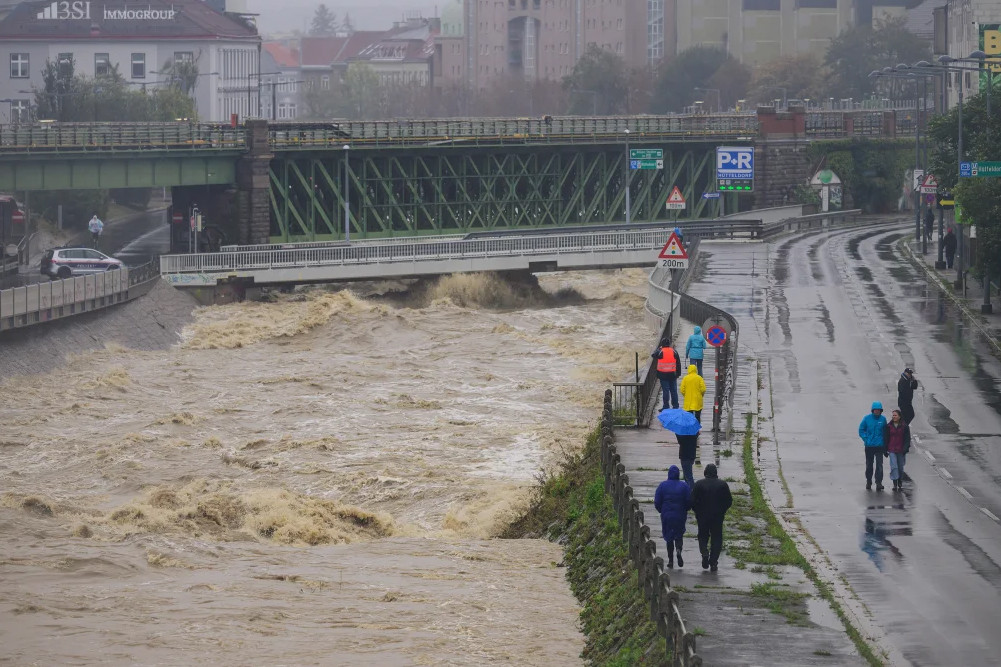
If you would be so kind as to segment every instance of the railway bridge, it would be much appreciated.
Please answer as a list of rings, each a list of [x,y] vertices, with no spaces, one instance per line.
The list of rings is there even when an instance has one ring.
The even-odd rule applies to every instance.
[[[171,187],[176,214],[183,214],[196,204],[207,221],[222,228],[230,243],[249,244],[320,242],[403,236],[408,237],[510,229],[555,228],[626,221],[626,191],[630,193],[632,222],[667,222],[714,217],[721,203],[729,211],[782,203],[780,194],[789,184],[802,183],[813,166],[805,156],[804,144],[818,138],[859,137],[893,138],[914,132],[914,110],[810,111],[795,107],[781,113],[765,107],[756,113],[613,117],[563,117],[539,119],[470,119],[272,123],[255,119],[238,126],[189,123],[99,124],[43,123],[0,127],[0,191],[21,191],[158,187]],[[704,200],[701,194],[713,189],[715,147],[725,144],[758,145],[755,194],[724,194],[724,200]],[[661,170],[628,170],[627,147],[662,148],[665,160]],[[673,185],[679,187],[689,204],[683,212],[664,210]],[[175,225],[177,250],[186,249],[187,226]]]

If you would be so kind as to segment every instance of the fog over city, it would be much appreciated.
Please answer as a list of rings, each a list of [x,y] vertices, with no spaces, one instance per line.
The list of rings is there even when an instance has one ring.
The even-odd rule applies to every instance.
[[[355,29],[387,29],[393,21],[400,20],[405,12],[419,12],[425,16],[435,16],[447,2],[441,0],[437,2],[422,0],[383,0],[379,2],[365,2],[357,1],[339,2],[335,1],[324,3],[341,19],[347,12]],[[270,34],[295,30],[308,31],[308,24],[319,2],[315,0],[289,0],[282,2],[271,0],[248,0],[248,7],[250,11],[260,14],[258,25],[264,34]]]

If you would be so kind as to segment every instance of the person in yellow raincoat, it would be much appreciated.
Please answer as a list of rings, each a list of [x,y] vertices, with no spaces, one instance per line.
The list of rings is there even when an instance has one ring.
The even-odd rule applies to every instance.
[[[682,380],[679,388],[684,398],[682,409],[692,413],[701,424],[701,414],[703,407],[703,398],[706,391],[706,385],[704,380],[698,373],[695,364],[689,365],[687,374]]]

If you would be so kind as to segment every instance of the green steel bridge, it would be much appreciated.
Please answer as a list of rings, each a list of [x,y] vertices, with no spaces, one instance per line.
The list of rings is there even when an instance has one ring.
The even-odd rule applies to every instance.
[[[337,241],[347,237],[344,218],[348,211],[350,238],[435,235],[482,230],[562,227],[625,221],[627,185],[633,222],[658,222],[709,217],[716,205],[700,195],[714,189],[714,149],[721,144],[751,144],[762,135],[758,114],[739,114],[527,119],[469,119],[295,123],[248,122],[243,126],[191,123],[41,123],[0,127],[0,191],[16,191],[172,187],[175,203],[201,202],[228,191],[236,194],[209,216],[238,230],[240,243]],[[901,112],[867,111],[803,113],[803,137],[884,136],[904,128],[907,119],[895,120]],[[665,156],[662,170],[628,170],[626,147],[661,148]],[[666,211],[666,199],[676,184],[689,203],[684,211]],[[736,194],[728,194],[727,210],[736,211]]]

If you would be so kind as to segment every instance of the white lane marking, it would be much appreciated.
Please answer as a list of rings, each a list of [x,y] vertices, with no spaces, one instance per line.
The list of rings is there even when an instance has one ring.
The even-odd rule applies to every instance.
[[[956,486],[955,488],[968,500],[972,500],[972,494],[969,493],[964,487],[960,486]]]
[[[935,463],[935,457],[927,450],[922,450],[922,452],[925,456],[931,463]]]
[[[989,509],[981,507],[980,510],[988,516],[995,521],[1001,522],[1001,519],[990,511]]]
[[[953,477],[952,475],[947,469],[943,468],[939,468],[939,470],[943,477],[947,479],[952,479]]]

